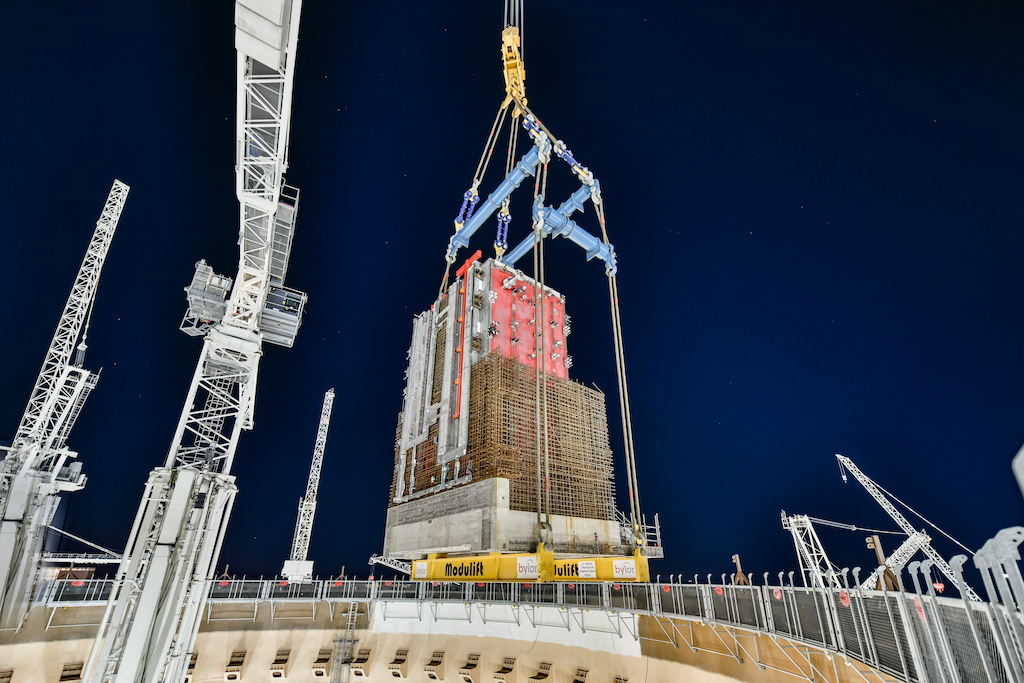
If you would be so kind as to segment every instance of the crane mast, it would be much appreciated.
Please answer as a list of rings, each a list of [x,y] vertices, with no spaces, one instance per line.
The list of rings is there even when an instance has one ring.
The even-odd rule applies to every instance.
[[[258,370],[264,341],[291,347],[300,324],[307,295],[284,287],[299,193],[284,185],[291,114],[291,98],[301,0],[243,0],[235,3],[235,43],[237,52],[236,193],[240,206],[239,265],[234,279],[216,274],[201,260],[186,291],[189,305],[180,329],[193,336],[204,336],[203,346],[165,463],[150,473],[93,649],[83,672],[83,681],[118,683],[184,681],[198,630],[207,579],[212,577],[237,489],[231,471],[241,430],[252,429]]]
[[[89,394],[96,384],[99,375],[83,368],[86,334],[100,274],[129,190],[127,184],[114,180],[27,404],[14,439],[0,465],[0,556],[0,622],[5,628],[18,626],[28,607],[33,579],[46,528],[56,511],[60,492],[80,490],[87,482],[80,463],[72,461],[78,454],[66,448],[66,440]]]
[[[892,503],[873,480],[868,477],[847,457],[837,454],[836,455],[845,482],[847,470],[909,537],[887,558],[886,564],[894,573],[898,573],[918,549],[925,553],[933,561],[935,565],[961,592],[973,601],[980,601],[980,597],[968,586],[957,579],[951,567],[930,544],[930,538],[922,532],[917,531],[905,517]],[[881,567],[864,582],[864,587],[870,587],[876,582],[878,573],[885,570]]]
[[[816,588],[841,588],[838,569],[828,557],[818,537],[810,518],[806,515],[794,515],[788,516],[782,510],[781,517],[783,528],[791,532],[800,565],[801,575],[805,585]]]
[[[322,463],[335,393],[333,388],[327,391],[324,397],[305,495],[299,502],[297,517],[289,559],[282,570],[282,575],[291,580],[312,580],[312,562],[307,560],[312,527],[315,515]]]

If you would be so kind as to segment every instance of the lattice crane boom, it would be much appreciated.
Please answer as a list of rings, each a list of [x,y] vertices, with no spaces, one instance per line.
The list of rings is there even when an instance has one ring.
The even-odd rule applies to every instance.
[[[83,489],[86,479],[78,462],[66,463],[78,455],[65,447],[66,440],[88,396],[98,380],[98,375],[82,368],[85,348],[85,334],[100,275],[129,190],[127,184],[114,180],[35,383],[13,442],[0,466],[0,583],[0,623],[5,626],[17,626],[28,605],[28,598],[46,527],[50,523],[59,503],[58,493]]]
[[[902,559],[904,565],[913,553],[906,554],[910,547],[921,542],[920,534],[897,508],[892,503],[876,483],[868,477],[847,457],[836,454],[844,481],[846,481],[846,471],[850,473],[909,537],[887,560],[887,565],[895,572],[902,568],[902,563],[897,570],[889,561],[897,563]],[[931,545],[930,539],[924,541],[919,547],[934,563],[937,568],[964,594],[974,601],[980,601],[980,598],[972,588],[958,581],[951,567]]]
[[[325,394],[322,407],[305,496],[300,500],[289,560],[293,561],[305,562],[307,558],[312,526],[315,513],[323,459],[335,393],[332,387]]]
[[[866,590],[875,589],[887,568],[895,574],[899,573],[917,551],[929,545],[930,537],[922,532],[916,531],[906,539],[886,558],[884,566],[877,567],[866,580],[862,581],[861,588]]]
[[[61,316],[17,431],[8,460],[16,454],[16,449],[27,442],[53,437],[52,423],[61,381],[68,368],[81,362],[72,363],[72,356],[81,335],[83,326],[92,308],[101,271],[130,188],[120,180],[115,180],[108,195],[88,248]],[[56,448],[64,447],[62,440],[51,445]]]
[[[282,286],[290,252],[298,194],[283,184],[291,113],[291,99],[301,0],[238,0],[235,4],[238,91],[236,115],[236,193],[240,206],[239,265],[234,279],[217,275],[201,261],[187,291],[189,306],[181,329],[205,340],[165,463],[151,472],[125,550],[95,642],[82,678],[93,683],[179,683],[185,679],[199,626],[206,583],[213,575],[236,492],[231,470],[241,430],[252,428],[259,363],[264,340],[290,347],[299,327],[306,294]]]

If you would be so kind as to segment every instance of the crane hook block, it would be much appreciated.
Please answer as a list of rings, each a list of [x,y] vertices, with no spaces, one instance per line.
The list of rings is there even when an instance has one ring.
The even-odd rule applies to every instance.
[[[526,106],[527,102],[525,94],[525,70],[521,56],[521,40],[518,26],[508,26],[502,32],[502,45],[501,50],[504,70],[503,71],[507,96],[502,106],[507,107],[514,99],[517,105],[513,111],[513,119],[521,114],[520,105]]]

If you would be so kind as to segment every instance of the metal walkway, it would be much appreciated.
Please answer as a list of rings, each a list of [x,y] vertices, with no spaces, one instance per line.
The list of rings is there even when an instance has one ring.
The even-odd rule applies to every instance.
[[[465,618],[485,621],[499,609],[520,622],[539,627],[538,608],[552,608],[565,615],[561,623],[566,629],[586,630],[596,614],[602,614],[618,637],[641,638],[636,615],[653,618],[647,639],[753,662],[765,669],[755,634],[770,638],[810,680],[816,676],[807,648],[841,658],[848,663],[860,662],[906,683],[995,683],[1024,681],[1024,620],[1016,605],[1024,602],[1024,585],[1013,554],[1017,545],[1005,543],[981,550],[976,561],[985,574],[988,603],[936,596],[930,580],[918,581],[928,575],[929,562],[908,565],[912,587],[902,593],[858,589],[860,569],[853,570],[847,589],[800,588],[778,573],[779,585],[770,585],[767,572],[761,586],[736,586],[722,582],[690,583],[454,583],[398,581],[320,580],[299,583],[276,580],[213,580],[207,587],[207,620],[218,606],[249,602],[256,611],[261,603],[270,602],[272,619],[275,605],[286,603],[311,603],[314,617],[319,607],[328,607],[332,622],[336,606],[370,602],[368,609],[380,608],[385,619],[437,619],[439,606],[460,605]],[[38,603],[54,608],[102,604],[112,589],[112,580],[67,580],[52,581],[40,591]],[[720,651],[702,647],[693,639],[694,626],[710,626],[723,647]],[[879,679],[874,672],[860,671],[865,681]],[[388,605],[414,605],[414,609],[401,611]],[[959,570],[965,557],[952,561]],[[1024,539],[1024,529],[1018,528],[1017,537]]]

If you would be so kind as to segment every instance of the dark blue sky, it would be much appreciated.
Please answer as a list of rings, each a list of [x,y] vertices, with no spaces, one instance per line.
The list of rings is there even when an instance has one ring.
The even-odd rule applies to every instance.
[[[734,551],[754,573],[796,568],[796,559],[778,510],[885,528],[895,528],[859,485],[842,483],[832,453],[847,454],[870,475],[972,548],[1024,517],[1024,503],[1008,466],[1024,439],[1024,205],[1021,184],[1024,167],[1024,8],[1018,3],[528,2],[524,35],[528,93],[532,109],[601,180],[616,251],[642,502],[646,513],[661,513],[667,556],[654,573],[728,572]],[[0,225],[9,285],[0,302],[0,441],[10,441],[111,180],[118,176],[133,187],[99,289],[86,366],[104,373],[69,443],[81,453],[90,485],[72,498],[68,528],[107,546],[122,548],[148,471],[164,460],[201,344],[177,331],[194,262],[203,257],[225,275],[237,269],[237,208],[233,188],[235,82],[231,3],[20,3],[7,10],[9,31],[0,48],[9,75],[2,102],[7,156],[0,173],[9,198]],[[303,492],[323,391],[338,388],[310,554],[320,574],[366,572],[365,558],[380,550],[411,319],[434,299],[454,218],[503,93],[498,52],[502,3],[336,3],[306,0],[301,24],[288,181],[303,190],[289,285],[310,292],[308,314],[294,349],[268,348],[261,369],[255,430],[242,436],[235,467],[240,491],[221,559],[241,574],[275,574],[288,551],[298,499]],[[603,269],[563,240],[548,248],[548,282],[568,296],[574,378],[608,392],[611,424],[617,424],[609,314]],[[823,541],[837,563],[872,565],[861,534],[824,530]],[[559,202],[573,186],[553,173],[550,201]],[[493,225],[486,226],[472,245],[488,252]],[[520,219],[509,228],[512,242],[529,229]],[[599,230],[589,208],[580,224]]]

